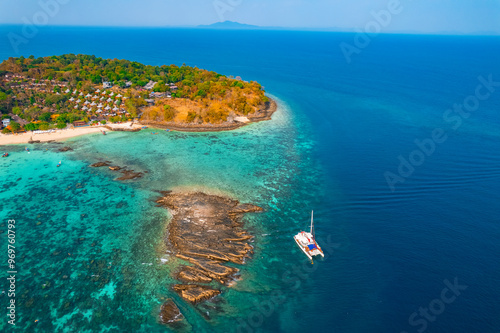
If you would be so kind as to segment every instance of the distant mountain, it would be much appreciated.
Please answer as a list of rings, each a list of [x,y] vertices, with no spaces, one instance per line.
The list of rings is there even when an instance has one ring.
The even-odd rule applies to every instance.
[[[209,25],[201,25],[197,26],[197,28],[210,29],[224,29],[231,30],[250,29],[262,29],[262,27],[257,26],[253,25],[243,24],[237,22],[229,21],[225,21],[223,22],[219,22]]]

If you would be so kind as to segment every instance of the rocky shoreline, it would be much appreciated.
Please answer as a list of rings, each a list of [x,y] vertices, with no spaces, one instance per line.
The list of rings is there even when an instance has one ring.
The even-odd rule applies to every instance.
[[[250,120],[246,123],[242,122],[226,122],[219,124],[200,124],[184,123],[186,124],[171,122],[164,122],[140,121],[140,124],[151,126],[155,128],[186,132],[213,132],[234,130],[250,124],[271,119],[272,115],[277,110],[278,106],[275,100],[271,99],[266,106],[266,108],[246,117]]]
[[[237,277],[239,270],[234,265],[243,265],[253,252],[253,248],[250,244],[254,237],[244,230],[241,219],[245,213],[263,211],[260,207],[250,204],[241,204],[239,201],[224,197],[202,193],[183,193],[161,192],[162,197],[155,201],[159,205],[168,209],[172,215],[165,241],[167,246],[176,257],[186,262],[174,274],[174,278],[180,282],[170,287],[176,292],[187,302],[194,305],[219,295],[222,291],[222,286],[229,286]]]

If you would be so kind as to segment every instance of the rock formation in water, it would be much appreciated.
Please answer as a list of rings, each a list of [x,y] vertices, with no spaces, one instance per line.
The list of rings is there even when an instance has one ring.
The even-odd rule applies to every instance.
[[[222,285],[227,285],[235,279],[239,269],[227,263],[243,265],[253,252],[253,248],[250,244],[253,237],[244,230],[241,220],[243,213],[263,211],[260,207],[249,204],[241,204],[236,200],[214,195],[210,195],[203,193],[179,193],[161,192],[163,196],[157,200],[158,204],[169,209],[173,217],[168,227],[167,246],[171,248],[175,256],[190,263],[190,265],[182,265],[175,274],[175,278],[182,283],[173,285],[173,290],[177,292],[183,299],[193,304],[209,299],[221,293],[220,288],[208,283],[215,281]]]
[[[177,306],[172,299],[168,299],[165,303],[163,303],[160,309],[160,311],[159,318],[161,323],[166,324],[170,324],[183,320],[184,317]]]

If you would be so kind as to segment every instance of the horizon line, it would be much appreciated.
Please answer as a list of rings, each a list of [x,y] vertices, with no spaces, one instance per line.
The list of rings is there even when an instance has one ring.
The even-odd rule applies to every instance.
[[[250,26],[245,28],[210,28],[211,25],[225,22],[216,22],[208,25],[195,25],[161,26],[157,25],[153,26],[145,26],[133,25],[129,26],[125,25],[81,25],[59,24],[53,24],[36,27],[39,28],[53,27],[62,28],[103,28],[146,29],[181,29],[231,31],[290,31],[344,33],[355,34],[361,33],[353,29],[343,29],[335,27],[296,27],[274,26],[261,26],[244,24],[237,22],[232,22],[238,24]],[[453,32],[449,31],[433,32],[409,31],[392,31],[375,33],[361,32],[368,35],[411,35],[456,36],[487,36],[496,37],[500,36],[500,32]],[[26,24],[18,23],[0,23],[0,26],[23,26]]]

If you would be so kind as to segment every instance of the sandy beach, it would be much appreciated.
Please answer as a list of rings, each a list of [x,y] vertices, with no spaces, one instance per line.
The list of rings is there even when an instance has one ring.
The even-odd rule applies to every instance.
[[[39,134],[30,131],[25,133],[15,134],[0,134],[0,145],[19,144],[26,144],[30,141],[38,141],[42,142],[53,141],[59,141],[74,137],[75,137],[92,133],[97,133],[111,129],[131,129],[140,128],[142,125],[129,123],[115,124],[109,124],[108,127],[100,126],[79,127],[70,129],[56,130],[50,133],[43,133]]]

